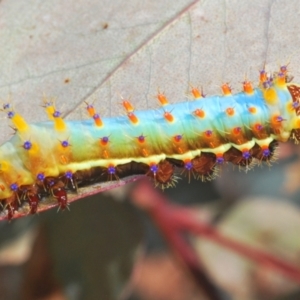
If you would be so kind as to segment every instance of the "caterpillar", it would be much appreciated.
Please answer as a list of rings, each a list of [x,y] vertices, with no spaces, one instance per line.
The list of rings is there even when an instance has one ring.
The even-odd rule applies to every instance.
[[[285,142],[292,138],[297,143],[300,139],[300,85],[292,83],[286,65],[280,67],[279,71],[271,74],[264,69],[260,71],[258,88],[254,88],[251,82],[245,79],[242,92],[233,95],[229,83],[221,85],[223,95],[205,97],[199,89],[192,88],[193,101],[171,104],[164,93],[159,92],[157,97],[161,105],[158,109],[137,111],[128,100],[121,99],[126,115],[110,118],[101,118],[92,104],[86,102],[86,109],[90,119],[80,121],[65,121],[52,99],[44,99],[43,105],[50,121],[30,124],[17,112],[10,103],[5,103],[2,110],[11,121],[15,132],[11,139],[0,146],[0,199],[3,204],[1,214],[10,220],[15,216],[15,212],[24,209],[30,214],[35,214],[38,210],[39,203],[45,199],[55,199],[60,209],[68,209],[68,197],[79,189],[91,184],[117,180],[132,175],[144,174],[154,179],[155,183],[164,187],[173,186],[176,180],[175,173],[179,170],[207,181],[213,178],[219,166],[230,162],[247,170],[256,162],[271,163],[278,142]]]

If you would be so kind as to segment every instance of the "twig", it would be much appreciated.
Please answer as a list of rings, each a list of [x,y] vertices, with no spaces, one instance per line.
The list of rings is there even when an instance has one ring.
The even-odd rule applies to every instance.
[[[218,231],[219,230],[209,223],[201,221],[193,210],[175,205],[169,203],[166,197],[152,188],[148,181],[141,181],[132,194],[133,200],[136,205],[148,212],[165,235],[166,239],[174,250],[180,253],[181,256],[189,267],[194,266],[199,270],[200,268],[199,263],[191,246],[180,238],[180,234],[185,232],[194,234],[210,240],[231,250],[261,265],[266,266],[282,274],[296,282],[300,283],[300,269],[292,264],[273,255],[225,236]]]

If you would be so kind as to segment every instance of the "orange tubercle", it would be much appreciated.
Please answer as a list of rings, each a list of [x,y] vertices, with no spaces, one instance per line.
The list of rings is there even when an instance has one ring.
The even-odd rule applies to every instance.
[[[213,134],[213,131],[211,130],[206,130],[204,133],[205,137],[207,138],[211,138]]]
[[[253,114],[255,114],[257,111],[256,107],[255,107],[251,106],[253,107],[248,107],[248,111]]]
[[[133,106],[128,100],[123,100],[122,103],[123,106],[127,112],[132,112],[134,111],[134,107]]]
[[[282,121],[284,121],[284,119],[279,115],[274,115],[271,119],[271,123],[273,128],[276,129],[280,129],[282,126]]]
[[[256,123],[255,125],[254,123],[253,130],[257,132],[258,132],[262,130],[263,128],[263,127],[260,123]]]
[[[172,112],[164,112],[164,116],[165,120],[169,122],[173,122],[174,120],[174,118],[172,114],[170,113]]]
[[[138,119],[136,115],[132,112],[129,112],[127,115],[132,124],[137,124],[139,120]]]
[[[109,142],[109,137],[107,136],[103,136],[105,137],[100,138],[100,142],[101,146],[106,146]]]
[[[285,87],[286,85],[286,75],[283,73],[278,73],[277,77],[276,78],[276,84],[280,87]]]
[[[86,105],[86,109],[90,117],[92,117],[94,120],[95,125],[98,127],[102,127],[103,125],[103,123],[101,119],[99,114],[97,113],[96,112],[96,111],[93,105],[91,104],[87,104],[89,103],[85,102],[87,106]]]
[[[174,141],[178,143],[182,140],[182,135],[180,134],[176,134],[178,135],[173,136]]]
[[[226,114],[229,116],[233,116],[235,113],[234,108],[230,107],[226,109]]]
[[[97,127],[102,127],[103,125],[103,123],[99,115],[100,114],[95,114],[91,117],[93,117],[95,124]]]
[[[260,71],[260,75],[259,77],[260,83],[263,83],[267,81],[268,79],[267,72],[265,71],[265,67]]]
[[[202,98],[203,96],[201,91],[196,87],[191,87],[191,93],[195,99]]]
[[[87,104],[86,109],[90,117],[93,117],[96,113],[94,106],[87,103],[85,104]]]
[[[138,143],[142,144],[145,143],[146,139],[146,138],[143,134],[137,137],[136,138],[138,142]]]
[[[246,94],[250,95],[253,94],[254,90],[251,82],[247,80],[246,79],[243,83],[243,90]]]
[[[239,135],[242,131],[241,127],[234,127],[232,131],[234,135]]]
[[[228,83],[226,83],[222,85],[221,88],[224,96],[228,96],[232,94],[231,92],[231,88]]]
[[[193,114],[198,117],[200,118],[204,118],[205,117],[205,113],[203,109],[197,109],[193,111]]]
[[[163,106],[167,105],[169,103],[167,98],[164,93],[160,93],[160,91],[157,95],[157,98],[161,104]]]

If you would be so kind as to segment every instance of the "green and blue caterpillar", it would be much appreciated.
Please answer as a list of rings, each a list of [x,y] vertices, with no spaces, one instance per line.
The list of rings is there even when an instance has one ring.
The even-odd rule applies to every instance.
[[[144,174],[154,178],[155,182],[163,186],[173,185],[175,168],[179,168],[202,179],[212,179],[218,166],[228,162],[247,168],[251,166],[253,160],[269,162],[272,158],[277,142],[285,142],[290,139],[300,141],[300,85],[290,82],[286,66],[281,66],[279,72],[270,75],[264,70],[260,71],[259,86],[254,89],[249,81],[243,81],[243,91],[233,95],[228,84],[222,86],[223,95],[206,97],[196,88],[192,88],[193,100],[171,105],[163,93],[158,93],[157,97],[161,104],[160,108],[154,110],[136,111],[128,100],[122,100],[127,115],[111,118],[102,118],[88,102],[85,106],[91,119],[82,121],[65,121],[52,100],[44,100],[44,106],[50,121],[33,124],[28,124],[19,113],[15,111],[10,103],[3,104],[3,110],[11,120],[15,130],[14,136],[0,147],[0,200],[4,204],[1,214],[5,214],[9,220],[14,217],[14,212],[24,205],[30,206],[28,212],[33,213],[37,212],[40,200],[51,197],[57,199],[60,208],[65,209],[68,204],[68,193],[74,193],[79,188],[90,184],[116,180],[131,175]]]

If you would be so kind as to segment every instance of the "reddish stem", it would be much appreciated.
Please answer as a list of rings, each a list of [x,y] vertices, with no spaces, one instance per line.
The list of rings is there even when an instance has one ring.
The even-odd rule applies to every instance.
[[[180,260],[188,270],[198,285],[210,300],[218,300],[222,299],[217,288],[214,284],[208,277],[199,263],[199,257],[193,248],[188,245],[181,231],[178,230],[176,223],[177,221],[174,219],[168,204],[164,200],[159,193],[154,190],[151,184],[147,181],[140,181],[140,183],[132,194],[133,201],[140,207],[147,210],[157,226],[165,237],[175,253]],[[149,200],[153,197],[154,201]]]
[[[152,188],[148,181],[141,181],[132,193],[132,197],[135,204],[141,208],[147,211],[164,234],[167,240],[173,249],[179,251],[183,259],[187,262],[192,263],[197,265],[197,257],[195,258],[194,253],[191,246],[177,237],[184,231],[201,236],[227,248],[261,265],[267,266],[291,279],[296,282],[300,283],[300,269],[292,264],[281,259],[273,255],[237,241],[221,234],[217,228],[206,222],[200,221],[198,216],[194,211],[187,208],[183,208],[169,203],[166,197]]]

